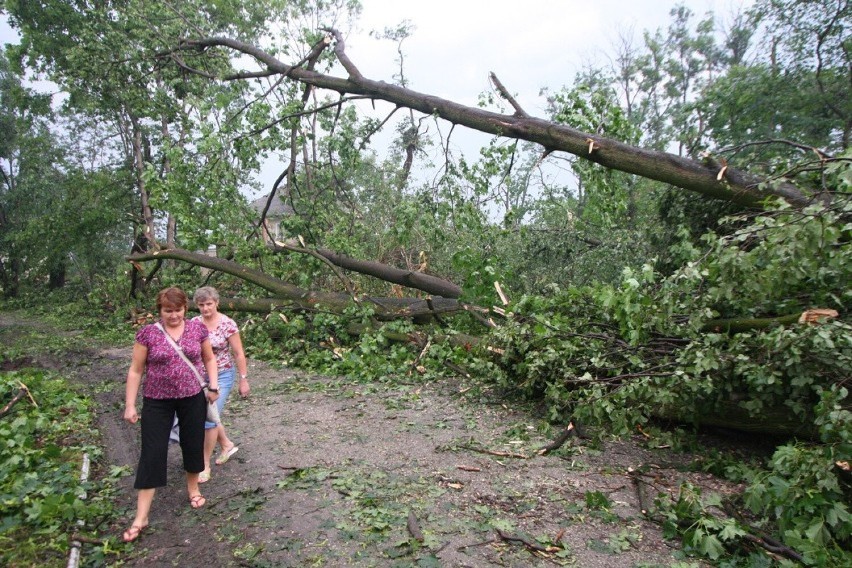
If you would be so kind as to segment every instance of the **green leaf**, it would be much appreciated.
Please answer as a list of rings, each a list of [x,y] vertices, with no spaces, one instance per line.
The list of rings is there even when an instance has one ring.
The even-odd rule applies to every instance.
[[[705,535],[701,542],[700,550],[704,554],[714,560],[719,558],[724,554],[725,550],[718,538],[714,535]]]

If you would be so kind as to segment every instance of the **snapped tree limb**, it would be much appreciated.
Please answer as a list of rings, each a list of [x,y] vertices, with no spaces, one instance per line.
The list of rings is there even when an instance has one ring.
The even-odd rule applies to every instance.
[[[548,153],[563,151],[610,168],[666,183],[710,197],[734,202],[745,206],[758,207],[768,198],[780,198],[797,207],[802,207],[812,202],[813,197],[804,193],[792,183],[782,181],[771,184],[764,179],[729,166],[722,178],[718,177],[719,170],[711,165],[665,152],[646,149],[594,134],[585,133],[569,126],[519,113],[507,115],[468,106],[385,82],[365,78],[346,54],[342,35],[336,30],[327,30],[334,39],[334,53],[348,73],[348,77],[339,77],[285,64],[263,49],[232,38],[210,37],[183,41],[177,49],[202,50],[213,47],[223,47],[254,58],[269,72],[309,85],[343,94],[362,95],[386,101],[399,106],[442,118],[450,122],[494,135],[524,140],[540,144]],[[225,80],[240,80],[243,75],[221,77]],[[594,151],[589,153],[590,144]]]
[[[285,306],[295,306],[301,309],[315,309],[320,306],[337,313],[357,302],[350,294],[306,290],[256,269],[250,268],[233,261],[187,250],[174,248],[139,253],[126,257],[131,262],[172,259],[232,275],[272,293],[273,298],[259,299],[222,299],[223,306],[229,310],[267,313]],[[359,303],[369,302],[377,307],[376,314],[377,319],[387,319],[425,317],[434,318],[436,314],[445,314],[468,311],[472,308],[453,298],[434,297],[430,298],[400,298],[363,296],[358,298]]]
[[[310,251],[293,243],[276,242],[273,246],[276,251],[284,250],[309,254],[318,254],[336,266],[348,270],[362,274],[375,277],[388,282],[423,291],[427,293],[446,298],[457,298],[461,296],[462,288],[450,281],[417,271],[401,269],[374,261],[359,260],[324,249]]]

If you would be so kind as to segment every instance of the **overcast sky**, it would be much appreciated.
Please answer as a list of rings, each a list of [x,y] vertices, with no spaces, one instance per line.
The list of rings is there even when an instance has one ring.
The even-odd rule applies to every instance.
[[[394,27],[406,19],[415,26],[414,34],[404,42],[406,74],[413,89],[473,105],[482,91],[489,89],[488,74],[493,71],[511,92],[518,93],[520,102],[530,105],[527,110],[533,114],[543,106],[535,101],[542,86],[557,89],[568,83],[585,62],[603,58],[620,34],[633,33],[638,43],[643,31],[668,26],[669,12],[677,0],[362,0],[361,33],[347,37],[347,52],[368,78],[389,80],[397,70],[395,45],[387,41],[381,42],[367,36],[368,31]],[[734,10],[751,4],[754,0],[680,0],[700,18],[710,9],[725,22]],[[17,42],[17,37],[0,15],[0,43]]]
[[[406,76],[412,89],[473,106],[481,92],[490,89],[488,74],[494,73],[528,113],[541,117],[546,102],[538,94],[543,86],[556,90],[571,83],[574,74],[590,61],[604,62],[620,35],[633,35],[637,43],[641,42],[642,31],[667,27],[670,20],[669,13],[677,0],[362,0],[363,10],[359,31],[347,37],[347,53],[367,78],[390,81],[398,69],[396,47],[392,42],[377,40],[368,36],[368,32],[396,26],[407,19],[414,27],[413,35],[403,43]],[[731,14],[752,4],[754,0],[681,0],[700,19],[710,9],[722,23],[729,21]],[[0,43],[16,43],[18,39],[2,17],[0,23]]]
[[[412,89],[464,104],[475,105],[481,92],[491,90],[488,73],[493,72],[527,112],[534,116],[544,116],[546,103],[540,92],[543,87],[557,90],[572,83],[574,75],[590,62],[604,63],[620,36],[633,37],[637,45],[641,44],[643,31],[668,27],[675,0],[428,0],[362,0],[361,32],[346,38],[346,51],[365,77],[389,81],[398,70],[396,47],[392,42],[377,40],[368,36],[369,31],[396,26],[404,20],[410,21],[416,29],[403,44],[406,77]],[[681,0],[700,19],[710,10],[721,23],[729,22],[732,14],[751,5],[754,0]],[[466,130],[455,129],[451,148],[469,155],[488,142],[492,136]],[[430,179],[428,171],[421,179]]]
[[[654,30],[669,25],[669,12],[677,0],[363,0],[362,37],[354,36],[347,39],[347,52],[365,75],[375,79],[389,78],[396,69],[393,62],[396,56],[393,44],[364,37],[369,30],[393,26],[404,20],[410,20],[416,29],[403,45],[406,55],[406,73],[412,88],[468,104],[475,103],[479,92],[489,89],[488,74],[493,71],[510,92],[518,93],[522,103],[537,98],[541,87],[559,88],[570,83],[573,76],[586,62],[603,59],[621,34],[633,34],[638,44],[643,30]],[[727,21],[732,10],[752,4],[752,0],[684,0],[698,18],[710,10],[723,21]],[[534,114],[535,107],[526,109]]]

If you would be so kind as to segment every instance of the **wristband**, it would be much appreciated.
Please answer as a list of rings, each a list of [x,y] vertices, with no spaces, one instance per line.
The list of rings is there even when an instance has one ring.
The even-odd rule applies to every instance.
[[[217,393],[217,394],[219,393],[219,389],[217,388],[209,388],[209,386],[207,390],[210,392]]]

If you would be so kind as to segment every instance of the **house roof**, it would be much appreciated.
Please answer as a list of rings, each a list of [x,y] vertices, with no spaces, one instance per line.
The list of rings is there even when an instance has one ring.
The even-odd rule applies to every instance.
[[[291,206],[284,201],[280,195],[276,195],[272,201],[267,212],[267,218],[279,218],[285,216],[294,214],[294,211]],[[250,203],[250,207],[255,210],[258,214],[261,214],[266,206],[269,196],[268,194],[260,197],[254,200]]]

